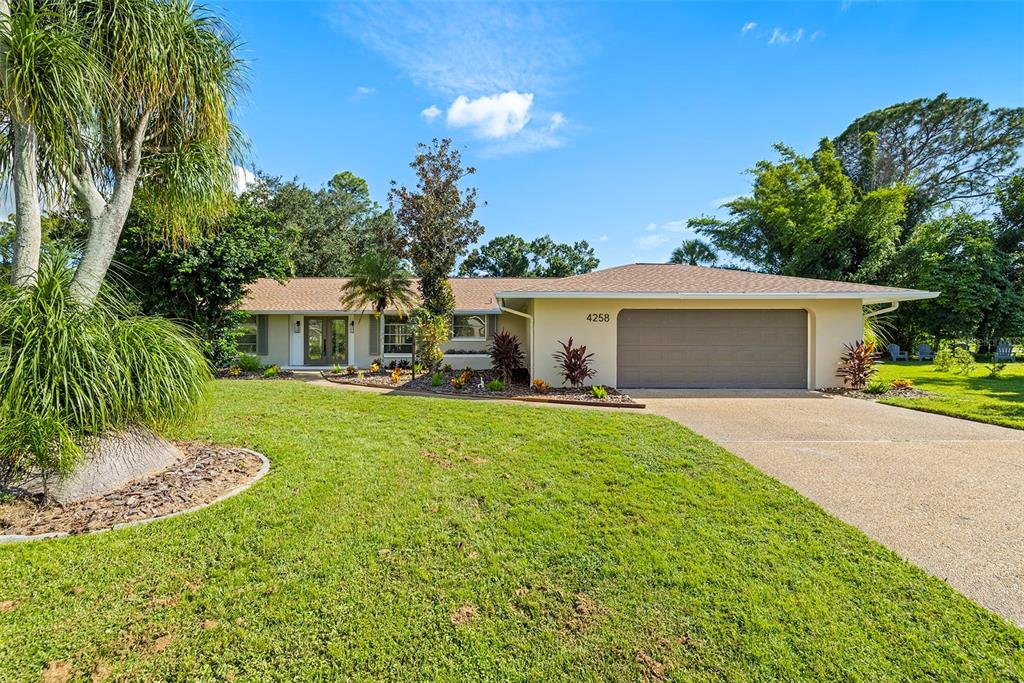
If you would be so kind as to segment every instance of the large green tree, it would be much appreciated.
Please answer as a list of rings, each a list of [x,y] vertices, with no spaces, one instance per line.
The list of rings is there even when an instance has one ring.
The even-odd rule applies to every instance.
[[[1024,108],[991,108],[983,100],[972,98],[951,98],[944,93],[932,98],[922,98],[873,111],[856,119],[834,141],[843,167],[856,186],[865,192],[901,184],[911,186],[916,190],[911,210],[915,217],[924,216],[931,208],[948,203],[958,205],[990,202],[997,188],[1017,167],[1021,146],[1024,141]]]
[[[824,138],[812,157],[803,157],[790,147],[776,144],[779,161],[761,161],[752,170],[754,185],[752,194],[724,204],[730,214],[727,219],[704,217],[690,220],[688,225],[709,238],[717,249],[735,254],[762,272],[827,279],[873,281],[899,248],[911,188],[902,184],[863,192],[856,188],[844,171],[829,140]]]
[[[171,247],[152,239],[151,218],[140,212],[132,212],[116,256],[118,274],[134,288],[146,313],[186,322],[197,332],[207,355],[215,364],[222,365],[232,361],[237,354],[237,332],[245,314],[238,309],[247,285],[259,278],[284,279],[291,275],[290,253],[295,240],[295,232],[284,226],[275,214],[243,197],[218,224],[217,228],[181,247]]]
[[[258,174],[256,186],[250,192],[257,201],[280,217],[298,236],[293,253],[295,275],[306,277],[339,277],[349,275],[363,253],[379,249],[382,242],[386,245],[385,250],[394,252],[396,228],[391,213],[383,209],[371,199],[368,186],[364,179],[348,171],[337,173],[323,188],[314,190],[295,180],[284,182],[281,178]]]
[[[462,276],[489,277],[566,277],[590,272],[597,268],[599,262],[588,242],[558,243],[546,235],[527,242],[523,238],[513,235],[497,237],[470,252],[459,266],[458,274]]]
[[[89,234],[74,274],[73,293],[86,306],[95,299],[111,262],[133,200],[144,203],[162,237],[181,238],[211,215],[222,215],[230,204],[234,162],[239,158],[240,136],[232,121],[232,106],[244,85],[237,44],[227,27],[207,9],[179,0],[119,0],[115,2],[21,1],[10,3],[10,20],[0,21],[2,112],[14,128],[31,128],[24,136],[5,137],[18,197],[30,185],[41,186],[48,197],[59,200],[70,190],[84,208]],[[36,268],[41,240],[39,217],[19,198],[14,262],[16,283],[27,284]]]
[[[418,181],[413,189],[394,182],[389,195],[395,217],[404,237],[406,253],[417,275],[425,309],[435,316],[449,316],[454,308],[454,299],[448,279],[458,260],[485,230],[474,216],[477,205],[477,190],[471,187],[463,189],[460,185],[464,179],[475,172],[475,168],[463,165],[460,152],[446,139],[418,145],[418,154],[410,164]]]
[[[675,249],[672,253],[669,263],[678,264],[682,264],[694,266],[705,265],[711,266],[718,262],[718,256],[713,247],[704,240],[696,239],[688,239],[683,241],[681,245]]]

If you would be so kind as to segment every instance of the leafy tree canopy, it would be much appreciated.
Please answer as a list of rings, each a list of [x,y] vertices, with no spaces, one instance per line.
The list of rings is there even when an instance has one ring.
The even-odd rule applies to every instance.
[[[257,183],[249,192],[253,202],[275,213],[288,228],[298,235],[292,255],[296,276],[315,277],[339,277],[349,275],[360,255],[382,242],[394,244],[396,229],[392,215],[372,200],[366,181],[351,172],[345,171],[335,175],[323,188],[312,190],[295,179],[286,182],[279,178],[257,173]]]
[[[409,164],[418,178],[415,188],[400,186],[393,181],[389,198],[404,241],[406,252],[412,263],[414,272],[418,275],[425,308],[435,315],[449,315],[455,306],[448,278],[458,260],[483,233],[485,228],[474,218],[477,202],[477,190],[473,187],[462,189],[459,184],[476,169],[463,166],[460,152],[452,146],[452,141],[446,138],[433,141],[431,145],[419,144],[417,157]]]
[[[684,242],[673,251],[669,262],[675,264],[682,264],[694,266],[703,265],[715,265],[718,261],[718,256],[712,245],[703,240],[697,239],[690,239],[682,241]]]
[[[916,189],[915,212],[923,213],[936,205],[991,200],[999,183],[1015,170],[1024,136],[1024,108],[991,108],[982,100],[971,98],[951,98],[944,93],[934,98],[923,98],[873,111],[855,120],[835,140],[836,150],[843,167],[856,186],[864,192],[899,185],[910,185]]]
[[[781,158],[778,162],[761,161],[752,170],[754,185],[752,196],[744,196],[726,204],[730,216],[727,220],[705,217],[689,220],[688,225],[709,238],[716,248],[740,257],[762,272],[829,279],[872,281],[899,248],[910,188],[904,185],[860,192],[844,172],[831,142],[825,138],[811,157],[800,156],[791,148],[781,144],[774,146]]]
[[[185,321],[192,325],[202,340],[206,354],[217,364],[229,363],[236,355],[236,333],[245,314],[238,310],[246,286],[259,278],[269,277],[281,280],[291,275],[290,253],[297,237],[296,232],[265,207],[254,202],[252,196],[244,196],[215,229],[185,246],[173,248],[151,239],[150,217],[136,211],[131,214],[116,256],[122,276],[138,293],[143,310],[149,314]]]
[[[495,238],[478,248],[472,250],[460,265],[458,272],[459,276],[496,277],[566,277],[590,272],[598,267],[599,262],[588,242],[580,241],[573,243],[557,243],[546,235],[528,242],[514,234]]]

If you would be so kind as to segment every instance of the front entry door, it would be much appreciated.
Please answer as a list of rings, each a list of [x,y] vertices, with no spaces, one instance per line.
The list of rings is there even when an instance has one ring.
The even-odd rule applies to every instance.
[[[348,331],[347,318],[313,317],[305,317],[304,346],[304,364],[310,366],[319,366],[344,365],[348,363]]]

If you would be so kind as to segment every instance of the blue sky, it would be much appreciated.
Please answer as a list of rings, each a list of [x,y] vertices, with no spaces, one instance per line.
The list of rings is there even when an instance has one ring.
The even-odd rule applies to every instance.
[[[1024,106],[1024,3],[897,2],[568,4],[378,4],[223,1],[217,5],[241,38],[251,71],[251,92],[240,109],[240,122],[251,139],[254,165],[273,174],[298,178],[315,188],[339,171],[348,169],[367,179],[375,199],[384,203],[390,179],[409,183],[416,142],[451,135],[478,171],[471,179],[488,205],[477,214],[487,229],[484,239],[513,232],[527,238],[549,233],[559,241],[589,240],[605,266],[638,261],[663,261],[686,235],[685,219],[715,211],[717,204],[750,188],[744,170],[772,154],[770,146],[780,140],[809,153],[823,135],[836,136],[856,116],[893,103],[942,93],[983,98],[994,106]]]

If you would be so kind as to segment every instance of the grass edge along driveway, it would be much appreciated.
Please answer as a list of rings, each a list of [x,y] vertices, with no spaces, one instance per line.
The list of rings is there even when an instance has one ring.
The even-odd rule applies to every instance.
[[[878,378],[890,381],[897,378],[907,378],[913,381],[915,387],[934,394],[924,398],[879,398],[883,403],[1024,430],[1024,362],[1009,363],[999,378],[990,378],[983,364],[979,363],[976,369],[966,376],[949,371],[940,371],[932,363],[908,362],[887,362],[878,366]]]
[[[253,448],[271,457],[272,472],[248,492],[195,514],[99,535],[0,547],[0,680],[38,680],[42,671],[143,679],[552,679],[1022,680],[1024,634],[738,458],[669,420],[651,416],[366,394],[284,382],[221,382],[214,389],[211,412],[184,435]]]

